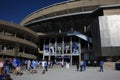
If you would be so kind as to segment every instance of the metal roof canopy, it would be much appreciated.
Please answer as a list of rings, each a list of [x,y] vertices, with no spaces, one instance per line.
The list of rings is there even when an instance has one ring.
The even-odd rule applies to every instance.
[[[24,26],[29,25],[34,23],[43,21],[57,18],[63,17],[76,15],[89,14],[93,13],[99,9],[103,8],[112,7],[120,7],[120,4],[116,4],[114,5],[109,5],[99,6],[99,7],[95,9],[90,11],[86,11],[73,13],[61,15],[47,18],[42,19],[30,22],[24,24]]]
[[[68,31],[67,36],[75,36],[79,37],[79,38],[91,43],[92,43],[92,39],[89,37],[79,32],[75,31],[71,32],[69,32]]]

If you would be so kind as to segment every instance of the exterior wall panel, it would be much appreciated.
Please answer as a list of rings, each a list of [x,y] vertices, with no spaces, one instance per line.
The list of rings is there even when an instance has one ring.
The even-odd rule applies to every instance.
[[[100,4],[102,5],[105,4],[103,5],[110,4],[115,4],[120,3],[120,0],[100,0]]]
[[[101,44],[100,35],[99,24],[99,20],[96,18],[92,24],[91,27],[91,32],[93,45],[93,49],[95,56],[101,56],[102,55],[101,52]]]
[[[100,4],[100,0],[81,0],[81,1],[83,5],[83,6],[87,6],[98,5]]]
[[[120,30],[119,32],[120,28],[119,26],[120,24],[120,15],[113,15],[111,16],[103,16],[99,17],[100,27],[100,36],[101,40],[102,54],[104,56],[111,56],[115,55],[118,56],[119,55],[120,56],[119,52],[120,50]]]
[[[120,15],[120,9],[105,9],[104,11],[103,9],[104,15],[115,15],[113,14],[117,15]]]

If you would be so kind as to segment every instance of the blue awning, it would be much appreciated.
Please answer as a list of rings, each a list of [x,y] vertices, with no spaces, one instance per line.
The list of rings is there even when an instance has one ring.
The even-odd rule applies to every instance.
[[[89,37],[79,32],[75,31],[71,32],[68,32],[67,35],[70,36],[75,36],[79,37],[79,38],[91,43],[92,43],[92,39]]]

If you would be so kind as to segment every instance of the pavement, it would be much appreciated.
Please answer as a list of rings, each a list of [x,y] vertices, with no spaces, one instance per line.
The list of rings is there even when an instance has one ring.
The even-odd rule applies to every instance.
[[[10,74],[12,79],[15,80],[120,80],[120,71],[115,70],[111,69],[104,69],[104,72],[99,72],[99,67],[87,67],[87,70],[82,72],[78,71],[76,71],[76,66],[73,66],[68,69],[59,67],[57,67],[48,69],[48,71],[44,74],[42,74],[42,69],[37,69],[37,73],[32,74],[27,72],[28,71],[23,70],[25,71],[22,71],[24,74],[20,76],[20,75],[17,76],[13,74]]]

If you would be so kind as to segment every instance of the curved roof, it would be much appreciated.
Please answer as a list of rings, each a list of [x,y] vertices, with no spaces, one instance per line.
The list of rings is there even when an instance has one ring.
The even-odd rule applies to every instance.
[[[47,17],[47,18],[50,17],[61,15],[72,13],[74,13],[78,11],[81,12],[85,11],[89,11],[90,9],[94,9],[100,6],[114,4],[120,4],[120,0],[74,0],[70,1],[67,1],[58,3],[45,7],[34,12],[30,14],[19,24],[24,25],[27,23],[31,21],[35,21],[37,19],[43,19]]]

